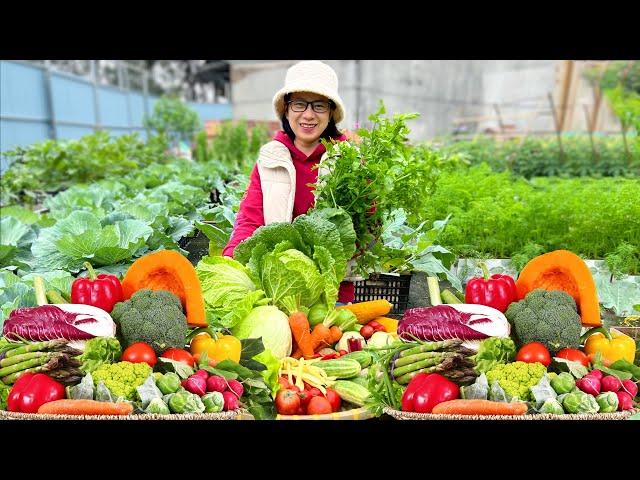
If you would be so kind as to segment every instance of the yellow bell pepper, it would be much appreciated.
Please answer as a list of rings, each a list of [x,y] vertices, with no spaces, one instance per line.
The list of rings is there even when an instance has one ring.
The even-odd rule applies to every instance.
[[[240,360],[242,347],[239,339],[230,335],[224,335],[214,334],[216,338],[212,337],[209,333],[204,332],[198,334],[191,340],[190,349],[193,355],[199,354],[206,350],[209,359],[213,359],[219,362],[228,359],[237,363]]]
[[[636,347],[635,341],[630,337],[617,330],[613,329],[609,330],[601,327],[591,329],[585,333],[581,339],[584,343],[584,350],[587,355],[595,354],[599,352],[602,356],[604,362],[608,364],[612,363],[620,359],[624,359],[632,363],[634,362]]]

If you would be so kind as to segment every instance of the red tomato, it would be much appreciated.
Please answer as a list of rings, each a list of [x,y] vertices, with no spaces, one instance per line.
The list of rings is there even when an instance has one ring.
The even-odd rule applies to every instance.
[[[152,347],[144,342],[138,342],[133,344],[132,344],[124,350],[121,360],[133,363],[146,363],[152,367],[157,363],[157,357]]]
[[[542,364],[546,367],[551,363],[551,356],[547,348],[541,342],[531,342],[522,346],[518,352],[515,358],[516,361],[521,361],[527,363],[533,363],[538,362]]]
[[[339,395],[333,390],[328,388],[325,396],[330,403],[332,407],[332,411],[335,412],[339,411],[339,410],[341,406],[341,399]]]
[[[195,362],[193,357],[188,351],[180,349],[175,348],[171,348],[164,352],[161,357],[184,363],[193,368]]]
[[[300,403],[300,399],[298,395],[295,391],[288,389],[282,389],[278,391],[276,396],[275,405],[278,413],[284,415],[291,415],[296,414],[298,410],[301,406]]]
[[[371,321],[366,324],[370,326],[374,329],[374,330],[378,328],[381,324],[378,322],[374,320]]]
[[[577,362],[581,364],[586,367],[589,365],[589,359],[587,355],[583,352],[577,349],[566,348],[559,351],[555,356],[566,360],[571,361]]]
[[[316,414],[323,414],[332,413],[332,406],[328,399],[321,396],[314,396],[310,401],[307,408],[307,414],[311,415]]]
[[[370,338],[373,334],[375,332],[374,328],[369,325],[364,325],[360,330],[360,335],[366,340]]]

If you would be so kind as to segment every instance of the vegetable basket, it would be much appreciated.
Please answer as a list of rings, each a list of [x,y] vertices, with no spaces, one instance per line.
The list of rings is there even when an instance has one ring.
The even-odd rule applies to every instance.
[[[373,300],[386,299],[393,305],[390,314],[398,316],[402,315],[407,308],[408,304],[410,286],[412,274],[400,274],[372,273],[368,279],[353,280],[355,292],[354,303]]]
[[[167,415],[155,414],[108,415],[67,415],[37,414],[12,412],[0,410],[0,420],[99,420],[119,420],[128,421],[163,420],[208,420],[212,421],[219,420],[233,420],[238,419],[247,413],[242,409],[213,413],[189,414],[171,414]]]
[[[480,420],[505,420],[528,421],[561,420],[594,420],[598,421],[611,420],[624,420],[640,410],[630,410],[610,413],[586,414],[568,414],[558,415],[554,414],[514,415],[458,415],[434,414],[407,412],[397,410],[386,407],[384,413],[398,420]]]

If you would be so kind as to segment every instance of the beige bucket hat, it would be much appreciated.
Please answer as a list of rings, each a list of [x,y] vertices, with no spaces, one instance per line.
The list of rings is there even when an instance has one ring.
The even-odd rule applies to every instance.
[[[338,78],[334,70],[328,65],[319,61],[301,61],[290,67],[287,71],[285,79],[285,86],[277,92],[273,98],[273,104],[275,112],[280,120],[285,111],[284,96],[289,93],[298,92],[312,92],[327,97],[335,103],[336,107],[333,113],[333,119],[336,124],[343,120],[345,110],[343,102],[338,93]]]

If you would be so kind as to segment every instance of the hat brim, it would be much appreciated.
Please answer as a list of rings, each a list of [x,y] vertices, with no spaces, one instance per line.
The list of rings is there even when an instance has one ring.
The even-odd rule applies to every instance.
[[[273,97],[273,105],[277,118],[280,120],[284,114],[285,108],[284,98],[286,94],[297,92],[309,92],[321,95],[331,100],[335,104],[335,108],[333,111],[333,119],[336,124],[340,123],[344,118],[344,112],[345,110],[343,102],[339,95],[335,93],[328,92],[321,88],[314,88],[307,86],[300,88],[296,88],[286,87],[279,90]]]

